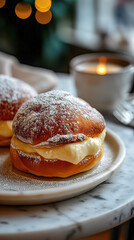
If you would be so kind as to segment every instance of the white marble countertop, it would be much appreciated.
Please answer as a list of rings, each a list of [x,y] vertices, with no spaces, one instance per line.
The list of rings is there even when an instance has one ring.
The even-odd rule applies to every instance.
[[[51,240],[78,239],[112,228],[126,221],[134,216],[134,186],[133,182],[134,176],[134,129],[122,125],[110,115],[106,115],[105,118],[107,126],[108,127],[119,135],[125,144],[127,153],[126,158],[121,168],[111,177],[106,181],[98,186],[94,189],[86,193],[74,198],[55,203],[33,206],[0,206],[0,239],[3,240],[8,239],[19,240],[23,239],[28,240],[34,240],[38,239],[43,240],[47,239]],[[65,75],[63,80],[63,75],[60,75],[60,88],[70,91],[75,95],[76,94],[74,86],[72,85],[72,81]]]

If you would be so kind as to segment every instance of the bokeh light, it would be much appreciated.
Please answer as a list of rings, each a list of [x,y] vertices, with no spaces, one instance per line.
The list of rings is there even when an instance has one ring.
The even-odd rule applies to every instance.
[[[22,19],[26,19],[31,15],[32,9],[31,5],[28,3],[23,3],[19,2],[16,6],[15,8],[15,12],[17,16],[18,17]]]
[[[6,0],[0,0],[0,8],[4,7],[4,6],[6,2]]]
[[[35,14],[35,17],[38,23],[43,24],[47,24],[51,21],[52,17],[52,15],[51,11],[44,12],[40,12],[37,10]]]
[[[52,0],[35,0],[35,8],[40,12],[46,12],[50,10],[52,2],[50,1]]]

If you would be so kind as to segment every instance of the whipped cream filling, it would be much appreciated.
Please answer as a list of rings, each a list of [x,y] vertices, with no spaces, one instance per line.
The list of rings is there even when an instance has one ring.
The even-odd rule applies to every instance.
[[[34,153],[38,154],[44,158],[47,159],[55,159],[69,162],[75,164],[77,164],[87,156],[95,155],[96,154],[101,150],[104,140],[106,134],[106,130],[105,129],[102,133],[95,137],[94,138],[90,137],[85,140],[81,142],[64,144],[65,145],[51,147],[47,148],[36,148],[38,147],[30,144],[28,144],[24,143],[16,138],[14,135],[11,141],[11,143],[12,147],[23,152],[28,153]]]
[[[12,122],[14,121],[11,120],[9,121],[0,121],[0,136],[7,138],[11,137],[13,135],[12,128]]]

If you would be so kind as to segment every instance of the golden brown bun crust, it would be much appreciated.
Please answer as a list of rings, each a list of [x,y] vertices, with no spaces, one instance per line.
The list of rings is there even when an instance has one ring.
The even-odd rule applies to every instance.
[[[9,138],[0,138],[0,147],[3,146],[9,146],[10,145],[11,137]]]
[[[66,177],[74,175],[78,173],[86,171],[92,168],[101,160],[103,153],[103,146],[102,148],[98,155],[93,156],[88,159],[90,160],[83,160],[79,163],[77,165],[64,161],[59,160],[55,161],[48,160],[38,155],[30,155],[22,153],[22,152],[15,149],[11,146],[10,149],[10,155],[13,163],[16,168],[21,171],[31,173],[38,176],[51,177]]]
[[[14,117],[17,111],[24,102],[33,97],[37,95],[36,91],[30,86],[24,82],[14,78],[4,75],[0,75],[0,120],[3,121],[9,120],[13,120]]]
[[[98,135],[104,130],[105,126],[104,118],[97,110],[93,108],[87,103],[84,100],[74,97],[69,93],[62,91],[54,90],[49,92],[41,94],[35,97],[23,104],[17,113],[14,119],[13,124],[13,131],[15,136],[20,140],[26,143],[35,144],[39,144],[43,142],[44,145],[55,145],[68,143],[82,141],[88,137],[93,137]]]

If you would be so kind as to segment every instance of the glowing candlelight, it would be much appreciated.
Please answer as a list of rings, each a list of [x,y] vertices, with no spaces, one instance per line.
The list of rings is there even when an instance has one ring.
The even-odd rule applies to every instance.
[[[107,69],[105,64],[107,60],[106,57],[100,57],[99,60],[99,64],[97,65],[96,72],[101,75],[103,75],[107,73]]]
[[[77,70],[87,72],[85,73],[89,73],[103,75],[111,73],[115,73],[121,70],[122,68],[121,66],[113,63],[107,62],[107,58],[105,57],[100,57],[98,62],[88,62],[82,63],[77,66],[76,67]]]
[[[103,75],[107,73],[107,70],[105,64],[100,64],[102,63],[98,64],[97,69],[96,67],[96,72],[101,75]]]

